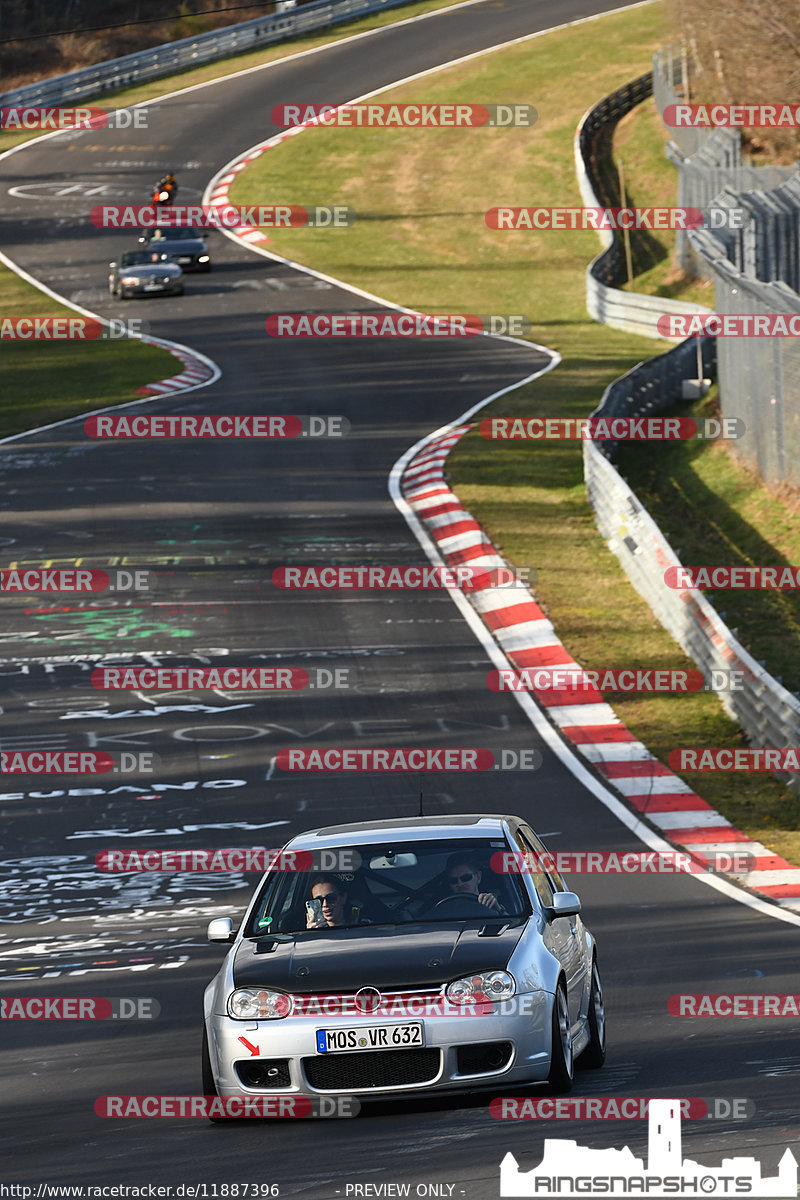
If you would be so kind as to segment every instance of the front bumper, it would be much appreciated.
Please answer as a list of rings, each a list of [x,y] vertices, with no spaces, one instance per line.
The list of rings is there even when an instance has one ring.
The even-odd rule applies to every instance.
[[[121,292],[127,297],[140,296],[144,297],[171,294],[175,294],[181,290],[183,280],[179,277],[165,282],[160,282],[154,287],[147,286],[145,281],[125,285],[119,284]]]
[[[550,1067],[550,1020],[552,996],[541,990],[492,1007],[480,1015],[409,1016],[402,1021],[421,1021],[424,1030],[422,1048],[318,1053],[316,1042],[316,1030],[399,1024],[397,1017],[292,1016],[274,1021],[243,1021],[213,1013],[208,1022],[209,1050],[218,1093],[223,1096],[250,1096],[277,1092],[310,1096],[342,1094],[388,1098],[419,1092],[433,1093],[464,1091],[484,1087],[545,1081]]]

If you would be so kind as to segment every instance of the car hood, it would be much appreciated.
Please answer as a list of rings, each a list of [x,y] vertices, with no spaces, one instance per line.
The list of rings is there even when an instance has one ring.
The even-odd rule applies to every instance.
[[[269,987],[299,994],[351,992],[368,985],[384,991],[434,987],[477,971],[504,969],[525,928],[526,918],[510,918],[510,925],[497,918],[484,923],[452,923],[350,928],[321,933],[302,932],[284,941],[277,938],[245,939],[237,949],[233,969],[235,987]]]

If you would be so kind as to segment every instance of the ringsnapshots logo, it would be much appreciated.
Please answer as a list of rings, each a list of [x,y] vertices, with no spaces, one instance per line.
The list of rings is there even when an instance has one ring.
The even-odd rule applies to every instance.
[[[472,337],[488,334],[521,337],[530,332],[531,320],[522,314],[477,314],[357,313],[302,314],[277,314],[268,317],[265,322],[266,333],[273,337],[310,338],[334,338],[409,337],[413,338]]]
[[[681,1131],[683,1101],[679,1098],[661,1099],[652,1098],[648,1110],[648,1161],[635,1157],[628,1147],[596,1150],[577,1144],[575,1140],[546,1139],[540,1165],[522,1172],[514,1155],[508,1151],[500,1165],[500,1196],[549,1198],[582,1195],[670,1197],[726,1196],[775,1197],[795,1196],[797,1189],[797,1160],[788,1148],[781,1157],[777,1175],[765,1178],[758,1160],[740,1155],[723,1159],[720,1167],[706,1167],[695,1160],[683,1158]],[[721,1119],[739,1119],[729,1113]]]
[[[140,997],[35,997],[19,996],[0,999],[0,1019],[7,1020],[154,1020],[160,1015],[161,1007],[157,999]]]
[[[306,438],[342,438],[350,433],[350,422],[342,416],[296,415],[186,415],[134,416],[108,414],[86,418],[83,426],[84,432],[91,438],[100,438],[138,440],[235,439],[258,440],[286,440]]]
[[[282,771],[363,772],[420,772],[433,771],[482,772],[494,770],[537,770],[543,762],[541,753],[535,748],[491,750],[486,748],[394,747],[361,749],[346,747],[314,747],[299,749],[282,749],[274,757],[275,766]]]
[[[292,692],[306,689],[313,690],[346,689],[350,687],[350,668],[232,667],[221,668],[132,666],[103,666],[94,668],[91,675],[91,685],[98,690],[120,690],[170,692],[214,691],[227,692]]]
[[[125,570],[121,569],[111,570],[92,568],[27,568],[0,569],[0,594],[64,594],[154,592],[157,575],[152,571],[143,569]]]
[[[103,229],[133,229],[138,230],[158,227],[164,230],[178,228],[207,229],[269,228],[274,229],[346,229],[355,223],[356,215],[352,208],[342,205],[325,206],[277,205],[236,206],[232,205],[156,206],[151,204],[138,206],[124,205],[101,205],[91,209],[90,218],[92,226]]]
[[[745,226],[747,215],[743,209],[716,207],[708,208],[705,213],[697,208],[622,207],[612,208],[563,206],[555,207],[528,207],[496,206],[485,212],[484,220],[488,228],[499,231],[630,231],[714,229],[740,229]]]
[[[156,1118],[199,1119],[222,1118],[287,1119],[350,1118],[357,1116],[360,1110],[360,1101],[354,1096],[313,1096],[274,1094],[263,1094],[255,1096],[137,1095],[103,1095],[94,1102],[95,1115],[104,1118]]]
[[[707,680],[699,669],[674,669],[616,668],[584,669],[579,667],[560,666],[539,668],[504,668],[491,670],[486,677],[487,688],[495,692],[534,692],[540,699],[558,704],[571,703],[574,696],[599,695],[606,692],[622,694],[685,694],[706,691],[741,691],[744,687],[745,670],[711,669]]]
[[[716,314],[697,313],[688,315],[666,314],[659,317],[656,324],[657,330],[662,336],[672,339],[700,336],[753,338],[758,337],[797,337],[800,333],[800,314]]]
[[[51,317],[39,316],[17,317],[0,316],[0,340],[17,341],[68,341],[117,340],[140,337],[150,331],[149,322],[136,318],[127,319],[115,318],[104,321],[76,316],[64,317]]]
[[[181,850],[141,848],[113,848],[98,852],[95,857],[95,866],[104,873],[246,873],[287,872],[310,873],[353,873],[361,867],[361,855],[352,849],[296,850],[264,848],[260,847]]]
[[[43,775],[91,777],[101,775],[153,775],[160,764],[159,756],[152,752],[121,751],[117,752],[99,751],[37,750],[8,748],[0,752],[0,775],[20,775],[29,777]]]
[[[563,441],[568,440],[673,442],[691,440],[732,440],[743,437],[746,431],[745,423],[737,418],[708,418],[697,420],[693,418],[641,417],[590,417],[583,418],[533,417],[528,418],[490,417],[481,419],[478,429],[480,436],[487,440]]]
[[[416,103],[364,103],[343,105],[321,104],[282,104],[271,109],[271,123],[280,128],[318,125],[328,128],[501,128],[517,127],[531,128],[539,118],[536,108],[530,104]]]
[[[55,107],[11,106],[0,108],[0,130],[8,132],[96,129],[104,128],[115,129],[150,129],[150,111],[143,107],[130,109],[108,109],[96,106],[84,107]]]
[[[456,566],[417,565],[387,566],[365,564],[344,566],[309,565],[280,567],[273,570],[271,578],[273,585],[283,590],[308,590],[317,591],[340,590],[429,590],[458,589],[469,592],[476,592],[492,588],[527,588],[536,582],[536,569],[525,567],[513,567],[487,568],[463,564]],[[429,509],[427,517],[436,515]]]

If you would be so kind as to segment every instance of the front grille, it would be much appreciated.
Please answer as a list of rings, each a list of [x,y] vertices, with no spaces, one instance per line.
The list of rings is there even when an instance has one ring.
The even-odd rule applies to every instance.
[[[272,1089],[289,1087],[291,1082],[288,1060],[263,1060],[254,1061],[243,1060],[234,1064],[237,1075],[243,1086],[250,1088],[259,1088]]]
[[[323,1090],[341,1090],[408,1086],[432,1081],[440,1073],[440,1050],[431,1048],[415,1048],[382,1051],[323,1055],[301,1059],[309,1086]]]
[[[459,1046],[457,1050],[457,1067],[459,1075],[473,1075],[484,1074],[504,1068],[510,1060],[512,1051],[512,1046],[510,1042],[494,1042]]]

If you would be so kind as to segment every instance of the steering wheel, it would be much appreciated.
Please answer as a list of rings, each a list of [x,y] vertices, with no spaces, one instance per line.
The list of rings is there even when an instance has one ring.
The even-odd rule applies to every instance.
[[[468,905],[472,911],[463,915],[476,915],[475,910],[477,909],[480,915],[488,915],[491,910],[479,901],[476,895],[467,893],[454,893],[444,897],[435,904],[432,911],[435,911],[455,902]]]

